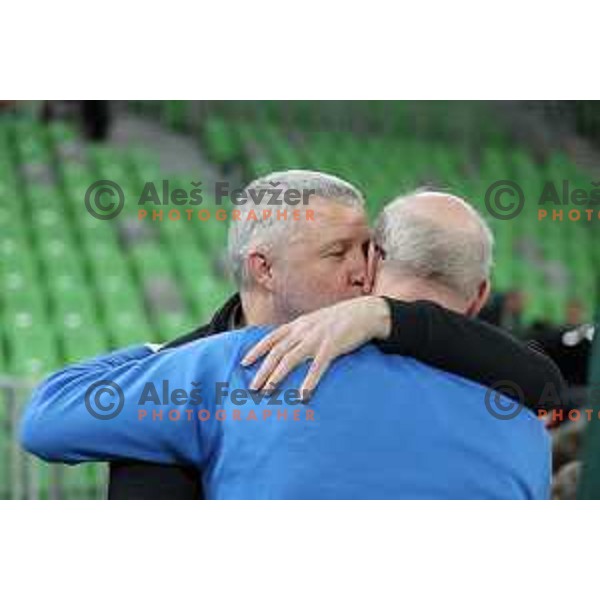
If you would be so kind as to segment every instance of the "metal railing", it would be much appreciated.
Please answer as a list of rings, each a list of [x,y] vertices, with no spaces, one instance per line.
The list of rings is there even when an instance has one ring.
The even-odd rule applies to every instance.
[[[36,382],[0,376],[0,427],[2,432],[0,436],[0,499],[106,499],[108,467],[104,463],[85,464],[74,466],[46,463],[25,452],[20,446],[18,437],[22,411]]]

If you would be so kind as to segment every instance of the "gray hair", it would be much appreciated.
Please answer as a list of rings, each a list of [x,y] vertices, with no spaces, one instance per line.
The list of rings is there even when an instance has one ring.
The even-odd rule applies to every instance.
[[[384,264],[396,269],[399,274],[411,276],[433,283],[438,283],[467,299],[475,294],[480,283],[489,278],[492,265],[493,237],[491,230],[482,217],[473,207],[460,198],[441,192],[420,191],[397,199],[386,206],[376,222],[374,235],[376,244],[383,250],[386,260]],[[466,209],[473,219],[473,226],[468,226],[463,229],[446,225],[443,220],[414,209],[418,202],[427,202],[426,196],[449,197]]]
[[[290,228],[301,224],[287,219],[263,218],[262,209],[269,206],[258,207],[252,202],[247,202],[243,205],[234,207],[240,211],[240,220],[230,222],[228,241],[228,260],[231,272],[236,283],[240,288],[249,281],[245,261],[252,244],[271,248],[285,241],[289,237]],[[300,193],[305,198],[318,197],[322,199],[360,208],[364,208],[364,199],[361,193],[351,184],[337,177],[316,171],[302,170],[290,170],[279,172],[275,172],[252,181],[245,189],[246,197],[250,197],[250,192],[257,198],[261,191],[269,193],[276,188],[281,190],[280,198],[289,190]],[[256,214],[256,220],[246,218],[253,208]],[[285,204],[273,208],[273,214],[278,210],[289,208]],[[303,207],[301,202],[297,208]]]

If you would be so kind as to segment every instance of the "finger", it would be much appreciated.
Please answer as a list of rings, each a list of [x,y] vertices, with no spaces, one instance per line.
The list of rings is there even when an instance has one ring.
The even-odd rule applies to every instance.
[[[327,355],[323,353],[317,355],[311,364],[302,385],[302,392],[303,402],[309,401],[321,378],[331,364],[331,358]]]
[[[284,339],[271,349],[267,355],[252,381],[249,388],[255,390],[261,389],[268,378],[272,373],[287,352],[300,342],[296,339]]]
[[[273,389],[281,383],[293,369],[312,356],[307,346],[303,344],[299,344],[284,356],[273,370],[270,376],[268,377],[264,387],[267,388]]]
[[[268,352],[272,347],[286,336],[289,332],[289,327],[286,325],[279,327],[253,346],[244,357],[240,363],[244,366],[248,366],[254,363],[259,358]]]

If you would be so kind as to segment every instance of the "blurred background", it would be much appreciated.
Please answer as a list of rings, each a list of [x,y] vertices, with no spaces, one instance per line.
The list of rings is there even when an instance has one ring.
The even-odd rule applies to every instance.
[[[600,270],[600,206],[545,205],[546,210],[564,209],[563,220],[538,219],[538,201],[547,182],[553,182],[560,194],[565,180],[573,189],[600,190],[600,101],[445,102],[391,101],[0,101],[0,498],[104,498],[107,472],[104,465],[63,466],[45,464],[23,453],[14,440],[21,409],[36,381],[65,364],[131,344],[168,341],[206,322],[234,290],[224,266],[227,220],[168,220],[166,206],[163,220],[138,219],[138,200],[146,182],[190,190],[193,182],[202,181],[202,207],[211,210],[213,182],[227,180],[236,188],[269,171],[297,168],[323,170],[351,181],[366,194],[371,220],[388,200],[425,185],[468,198],[485,216],[496,237],[494,294],[482,317],[543,349],[558,363],[569,386],[562,410],[548,416],[548,425],[554,438],[554,497],[600,497],[599,422],[600,349],[593,342]],[[86,189],[97,180],[113,180],[123,189],[126,204],[115,219],[96,219],[85,208]],[[499,179],[517,182],[526,197],[522,212],[513,219],[494,219],[484,201],[487,189]],[[569,220],[567,210],[594,208],[592,219]],[[568,412],[595,407],[591,420]]]

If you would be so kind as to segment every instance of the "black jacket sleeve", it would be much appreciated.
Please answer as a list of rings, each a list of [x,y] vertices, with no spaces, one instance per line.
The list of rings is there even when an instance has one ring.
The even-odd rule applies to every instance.
[[[469,318],[428,301],[405,302],[385,297],[391,312],[391,332],[386,340],[378,341],[377,345],[383,352],[411,356],[432,366],[460,375],[489,387],[508,381],[522,393],[522,398],[507,386],[502,386],[503,393],[523,402],[529,408],[556,407],[564,389],[564,381],[558,368],[549,357],[525,343],[518,340],[503,330],[474,318]]]

